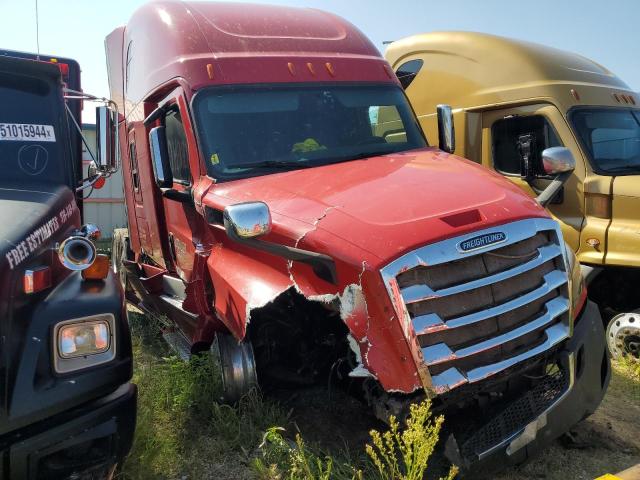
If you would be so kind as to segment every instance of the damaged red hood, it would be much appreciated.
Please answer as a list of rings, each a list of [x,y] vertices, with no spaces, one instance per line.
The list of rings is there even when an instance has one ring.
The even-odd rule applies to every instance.
[[[273,216],[274,230],[296,241],[304,236],[299,246],[307,245],[323,253],[332,254],[336,249],[344,251],[346,245],[336,245],[336,237],[376,257],[385,263],[410,249],[448,237],[524,218],[548,216],[544,210],[510,181],[474,163],[432,148],[418,150],[239,180],[214,185],[203,199],[210,206],[221,207],[234,203],[258,200],[268,204]]]

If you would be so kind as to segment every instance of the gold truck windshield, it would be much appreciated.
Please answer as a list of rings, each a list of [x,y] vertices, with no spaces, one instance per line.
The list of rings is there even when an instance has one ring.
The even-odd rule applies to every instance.
[[[63,146],[67,140],[58,125],[65,119],[60,94],[50,82],[32,77],[0,73],[0,161],[2,165],[0,169],[0,181],[22,182],[67,183],[67,176],[63,160],[65,152]]]
[[[392,85],[306,86],[285,85],[262,87],[244,87],[229,89],[214,88],[201,91],[193,101],[200,142],[210,176],[217,178],[235,178],[258,175],[291,169],[306,168],[335,162],[346,161],[425,147],[426,142],[401,88]]]
[[[640,174],[640,110],[609,108],[582,108],[574,111],[570,116],[573,126],[589,156],[595,171],[602,174]]]

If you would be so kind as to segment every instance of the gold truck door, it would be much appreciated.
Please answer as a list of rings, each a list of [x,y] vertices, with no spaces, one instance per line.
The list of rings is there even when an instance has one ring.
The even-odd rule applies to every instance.
[[[611,222],[608,233],[607,253],[605,263],[609,265],[640,267],[640,175],[628,175],[626,176],[618,176],[613,179],[612,193]]]
[[[542,174],[541,154],[544,149],[555,146],[565,146],[571,149],[576,160],[576,169],[565,185],[561,194],[547,209],[560,222],[565,239],[574,250],[578,250],[584,217],[582,188],[585,171],[584,160],[564,118],[554,105],[530,105],[482,112],[482,164],[501,173],[533,197],[537,196],[551,181]],[[529,156],[530,171],[534,169],[536,176],[528,181],[524,177],[524,155]]]

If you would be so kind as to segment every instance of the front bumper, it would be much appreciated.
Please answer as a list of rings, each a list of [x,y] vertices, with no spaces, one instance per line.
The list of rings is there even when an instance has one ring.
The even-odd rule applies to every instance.
[[[562,388],[558,387],[558,380],[550,382],[548,391],[529,392],[509,405],[499,414],[473,435],[474,448],[469,448],[469,440],[459,447],[451,437],[447,442],[447,456],[464,470],[476,474],[494,470],[507,464],[519,464],[531,458],[557,438],[596,410],[603,398],[610,380],[611,369],[606,347],[604,329],[598,307],[589,300],[577,322],[573,334],[559,355],[562,368]],[[522,411],[535,412],[527,418]],[[503,425],[508,425],[509,429],[505,431]],[[520,420],[519,424],[514,423],[515,419]]]
[[[0,440],[0,480],[19,478],[24,480],[54,478],[59,479],[72,478],[76,480],[104,478],[113,470],[114,466],[122,461],[132,445],[136,414],[137,393],[135,384],[126,383],[109,395],[75,408],[18,431]]]

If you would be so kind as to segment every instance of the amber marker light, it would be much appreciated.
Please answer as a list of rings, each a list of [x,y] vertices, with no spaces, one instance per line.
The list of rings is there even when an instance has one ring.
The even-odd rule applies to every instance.
[[[103,254],[98,254],[95,259],[92,265],[82,271],[82,275],[83,279],[88,280],[101,280],[107,277],[109,270],[110,266],[109,257]]]
[[[333,67],[331,63],[329,62],[325,63],[325,65],[328,72],[332,77],[335,76],[335,72]]]
[[[206,66],[207,72],[209,79],[213,80],[214,78],[214,69],[212,64],[207,64]]]
[[[24,271],[25,273],[23,279],[24,292],[27,294],[31,294],[39,292],[52,286],[51,277],[51,271],[48,266],[44,266]]]
[[[312,75],[315,75],[315,70],[314,65],[310,62],[308,62],[307,65],[307,67],[309,71]]]
[[[289,71],[292,76],[294,76],[296,72],[295,67],[295,66],[292,62],[288,62],[287,65]]]

